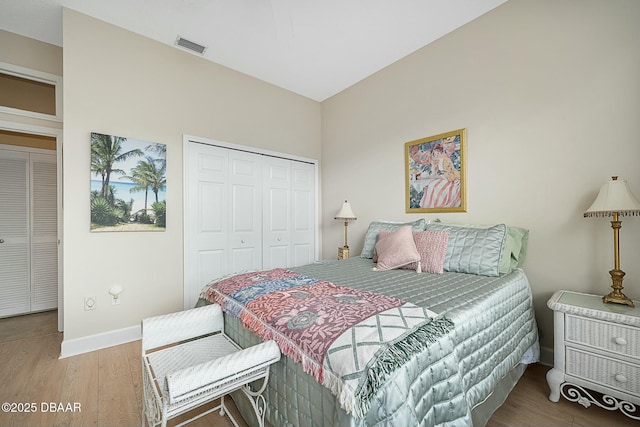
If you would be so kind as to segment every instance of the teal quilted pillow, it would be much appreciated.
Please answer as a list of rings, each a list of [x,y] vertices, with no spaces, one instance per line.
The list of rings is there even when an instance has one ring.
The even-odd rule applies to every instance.
[[[377,241],[378,233],[381,231],[385,231],[392,232],[403,226],[410,225],[413,231],[423,231],[426,224],[425,219],[420,219],[415,221],[406,223],[400,223],[384,221],[375,221],[370,223],[365,236],[364,245],[360,256],[363,258],[373,258],[375,245]]]
[[[434,230],[449,231],[449,237],[447,251],[444,264],[444,271],[467,273],[488,276],[500,276],[500,262],[507,236],[507,228],[505,224],[499,224],[489,228],[470,228],[444,225],[432,223],[426,226],[426,230]]]
[[[528,242],[529,230],[519,227],[507,226],[507,234],[504,248],[501,257],[499,270],[500,274],[504,274],[509,273],[522,266],[526,258],[528,247]],[[496,224],[459,223],[444,221],[438,219],[434,222],[438,224],[458,227],[477,228],[490,228]]]

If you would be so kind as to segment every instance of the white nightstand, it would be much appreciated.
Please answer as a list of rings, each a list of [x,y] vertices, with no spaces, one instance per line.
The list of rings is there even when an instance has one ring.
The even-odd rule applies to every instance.
[[[568,400],[579,403],[588,408],[592,403],[609,410],[619,410],[632,419],[640,420],[640,303],[636,303],[635,308],[617,304],[605,304],[600,296],[561,290],[556,292],[546,305],[554,311],[554,368],[548,372],[546,377],[551,391],[549,399],[554,402],[558,402],[560,394]]]

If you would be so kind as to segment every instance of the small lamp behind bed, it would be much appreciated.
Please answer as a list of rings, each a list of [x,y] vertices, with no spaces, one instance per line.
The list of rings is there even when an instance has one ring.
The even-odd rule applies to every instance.
[[[355,220],[357,219],[351,207],[350,203],[345,200],[341,208],[336,215],[334,219],[344,220],[344,246],[338,248],[338,259],[344,259],[349,257],[349,249],[347,239],[347,234],[348,222],[351,220]]]
[[[584,214],[584,217],[613,217],[611,223],[614,233],[614,269],[609,271],[613,283],[611,286],[614,290],[603,298],[604,303],[611,303],[624,304],[634,307],[633,302],[625,295],[621,292],[623,288],[622,283],[625,272],[620,269],[619,242],[619,231],[621,227],[621,222],[618,216],[640,215],[640,203],[632,193],[626,181],[614,176],[612,180],[602,186],[596,199]]]

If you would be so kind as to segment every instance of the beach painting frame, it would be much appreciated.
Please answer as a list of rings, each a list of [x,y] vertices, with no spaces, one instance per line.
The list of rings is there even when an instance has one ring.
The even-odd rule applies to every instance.
[[[91,188],[90,205],[91,219],[90,232],[125,231],[166,231],[166,144],[149,142],[118,136],[91,132],[91,173],[90,184]]]
[[[466,129],[461,129],[404,143],[405,165],[405,189],[406,213],[466,212]]]

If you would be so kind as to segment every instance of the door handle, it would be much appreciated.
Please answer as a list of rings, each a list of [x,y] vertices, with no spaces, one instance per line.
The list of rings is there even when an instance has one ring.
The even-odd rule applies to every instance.
[[[5,242],[4,239],[0,239],[0,244],[4,243]]]

